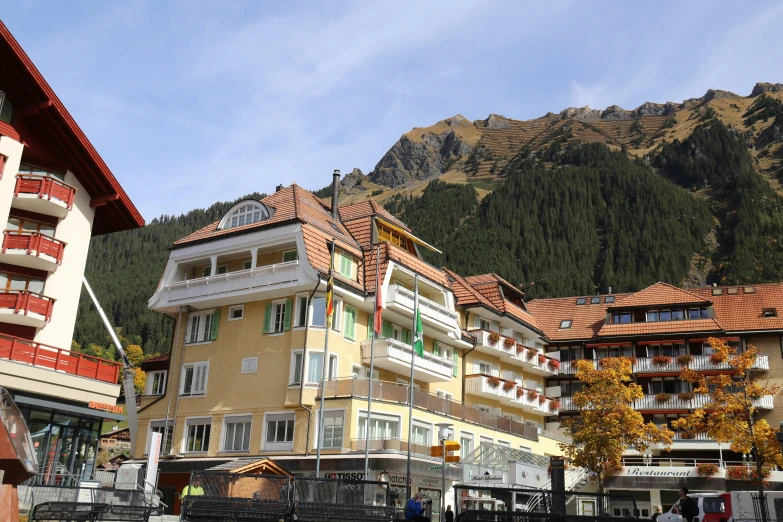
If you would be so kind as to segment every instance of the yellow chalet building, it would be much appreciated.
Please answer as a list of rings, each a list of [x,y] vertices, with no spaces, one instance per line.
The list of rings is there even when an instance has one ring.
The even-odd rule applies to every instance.
[[[464,458],[484,441],[538,458],[559,453],[560,435],[544,431],[549,417],[557,415],[558,400],[547,397],[546,378],[557,376],[559,363],[545,354],[545,336],[513,285],[494,275],[464,278],[426,263],[419,254],[420,242],[407,227],[372,200],[336,208],[294,184],[260,200],[242,201],[229,210],[222,219],[176,242],[149,307],[175,319],[174,342],[168,362],[157,360],[148,368],[146,389],[139,415],[139,441],[134,458],[146,457],[150,432],[164,433],[159,485],[168,497],[186,485],[190,471],[218,466],[225,469],[269,458],[293,474],[314,475],[321,376],[327,364],[321,476],[363,477],[366,430],[370,430],[370,478],[385,470],[404,496],[407,447],[412,450],[412,488],[435,498],[439,494],[442,472],[428,469],[438,463],[426,455],[430,446],[437,442],[437,423],[450,422]],[[413,283],[417,274],[425,342],[424,357],[414,357],[414,381],[409,383],[414,300]],[[332,241],[334,245],[335,309],[329,336],[329,361],[324,361],[326,286]],[[375,370],[370,377],[370,348],[376,290],[382,292],[382,337],[375,342]],[[414,388],[413,439],[409,440],[407,397],[411,384]],[[371,419],[368,426],[368,378],[375,378]],[[446,487],[463,478],[459,468],[448,468]],[[380,262],[380,288],[376,289],[376,254]],[[545,471],[531,481],[542,485],[548,478]]]

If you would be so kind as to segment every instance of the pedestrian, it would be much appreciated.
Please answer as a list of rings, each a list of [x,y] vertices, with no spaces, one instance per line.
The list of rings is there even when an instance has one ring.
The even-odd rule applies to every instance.
[[[415,522],[430,522],[429,518],[423,515],[424,511],[422,504],[422,500],[423,496],[421,492],[417,492],[412,498],[407,501],[405,509],[405,514],[406,520],[411,520]]]
[[[201,481],[199,477],[195,477],[192,482],[192,484],[187,485],[182,491],[181,498],[188,496],[204,496],[204,491],[201,485]]]
[[[655,504],[653,507],[654,512],[651,518],[653,522],[655,522],[657,519],[662,513],[662,506],[659,504]]]
[[[698,517],[699,513],[699,509],[696,501],[688,496],[688,488],[683,486],[680,490],[679,513],[687,522],[693,522],[694,518]]]
[[[446,509],[445,516],[445,522],[453,522],[454,520],[454,514],[450,505],[448,505]]]

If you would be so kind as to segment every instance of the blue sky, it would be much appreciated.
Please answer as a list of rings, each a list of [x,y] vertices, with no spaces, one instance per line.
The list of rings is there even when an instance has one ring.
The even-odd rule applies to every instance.
[[[129,2],[0,0],[2,18],[100,152],[148,221],[161,213],[176,214],[255,191],[271,192],[276,184],[295,182],[311,190],[329,184],[333,168],[347,172],[357,166],[367,173],[402,133],[460,113],[472,120],[496,113],[518,119],[532,118],[573,106],[600,108],[615,104],[631,109],[646,101],[665,102],[700,96],[710,87],[747,95],[756,81],[783,82],[783,5],[779,2],[639,2],[405,1],[384,2],[134,1]]]

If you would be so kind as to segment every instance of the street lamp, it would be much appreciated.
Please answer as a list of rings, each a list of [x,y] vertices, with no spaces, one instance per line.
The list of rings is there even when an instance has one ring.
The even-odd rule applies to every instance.
[[[445,516],[446,503],[445,496],[445,492],[446,490],[445,483],[446,455],[446,448],[445,444],[448,439],[449,431],[453,426],[453,423],[437,423],[436,425],[439,431],[439,442],[442,449],[442,457],[443,461],[441,469],[442,473],[441,482],[441,497],[440,516],[440,520],[443,521]]]

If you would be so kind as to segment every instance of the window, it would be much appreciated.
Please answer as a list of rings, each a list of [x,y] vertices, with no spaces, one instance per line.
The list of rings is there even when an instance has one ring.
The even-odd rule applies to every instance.
[[[373,413],[371,422],[369,435],[371,440],[383,440],[398,439],[400,431],[400,418],[386,415]],[[367,434],[367,412],[361,413],[358,420],[358,433],[360,439],[364,439]]]
[[[50,237],[54,237],[55,233],[55,226],[53,225],[29,219],[25,219],[13,217],[9,217],[7,223],[6,230],[13,232],[24,233],[39,233],[42,235]]]
[[[151,433],[161,433],[161,442],[160,453],[161,455],[168,454],[171,449],[171,443],[174,429],[173,420],[169,420],[168,425],[168,431],[166,428],[166,420],[161,420],[159,421],[152,421],[150,424],[149,433],[147,441],[147,446],[145,450],[145,454],[149,454],[149,451],[151,443]]]
[[[580,298],[577,298],[576,303],[578,305],[585,305],[586,303],[586,298],[582,297],[578,297]]]
[[[672,317],[671,310],[661,310],[659,314],[659,320],[662,321],[671,321]]]
[[[511,447],[511,443],[507,441],[498,440],[497,443],[500,446],[509,447],[509,448]]]
[[[725,505],[725,501],[723,497],[715,496],[717,497],[705,497],[703,500],[703,510],[705,514],[721,513],[719,514],[726,513]]]
[[[674,309],[676,310],[672,310],[672,320],[683,320],[684,318],[684,311],[681,309]]]
[[[199,362],[197,363],[191,363],[183,365],[182,380],[180,387],[180,396],[202,396],[206,394],[209,366],[209,362]]]
[[[337,251],[339,252],[335,252],[334,263],[335,272],[348,279],[353,279],[354,269],[356,262],[352,256],[344,252]]]
[[[484,442],[493,443],[493,439],[489,437],[481,436],[480,437],[480,443],[486,443]]]
[[[199,419],[190,419],[186,421],[186,431],[187,437],[185,441],[185,445],[184,452],[208,452],[211,430],[211,418],[201,418]]]
[[[646,317],[646,321],[649,322],[658,322],[659,318],[659,315],[658,310],[651,310],[647,312]]]
[[[701,308],[700,311],[700,316],[703,320],[704,319],[710,318],[710,313],[709,308]]]
[[[292,450],[295,424],[295,413],[282,413],[280,414],[267,414],[265,418],[265,436],[263,450]]]
[[[248,270],[252,268],[252,260],[245,260],[243,263],[243,270]]]
[[[745,286],[743,289],[743,290],[745,294],[751,294],[755,293],[755,288],[752,286]]]
[[[211,266],[206,266],[202,268],[202,277],[209,277],[211,274]]]
[[[415,444],[428,446],[432,445],[432,429],[430,425],[414,424],[413,429],[413,441]]]
[[[626,324],[631,323],[631,312],[616,312],[613,314],[612,323],[615,324]]]
[[[28,291],[34,293],[42,293],[44,289],[44,281],[37,278],[14,274],[6,272],[0,272],[0,291],[5,290]]]
[[[344,415],[343,411],[328,411],[324,413],[324,435],[322,439],[322,448],[343,448],[343,437]]]
[[[407,250],[408,248],[407,238],[401,234],[382,225],[376,223],[378,228],[378,238],[380,242],[385,242],[387,241],[402,248]]]
[[[31,175],[46,176],[55,178],[61,181],[64,181],[65,177],[64,173],[55,172],[44,169],[30,165],[26,164],[20,164],[18,172],[21,174]]]
[[[250,358],[242,358],[241,374],[252,373],[256,373],[257,371],[258,357],[252,357]]]
[[[146,395],[161,395],[165,393],[166,377],[167,371],[153,371],[147,373],[146,380],[147,385],[146,390]]]
[[[302,350],[292,353],[289,380],[289,385],[301,385],[302,368],[303,360],[303,355]]]
[[[11,123],[11,118],[13,109],[11,104],[2,91],[0,91],[0,120],[7,123]]]
[[[249,416],[226,417],[224,421],[224,435],[222,451],[248,451],[252,424],[250,415]]]
[[[192,344],[204,342],[209,342],[217,338],[217,329],[219,318],[219,310],[196,312],[190,314],[187,330],[187,340],[186,344]]]
[[[346,305],[344,315],[345,313],[344,324],[344,338],[351,340],[355,340],[356,332],[356,326],[357,310]]]
[[[713,296],[717,296],[722,295],[723,291],[721,288],[713,288],[712,290],[712,294]]]
[[[600,304],[600,300],[601,300],[600,296],[595,296],[591,298],[591,304]]]
[[[688,319],[700,319],[701,315],[700,309],[698,308],[690,308],[692,309],[688,309]]]
[[[326,327],[326,298],[322,296],[312,298],[311,326],[322,327]]]
[[[217,268],[216,275],[225,274],[228,272],[228,265],[218,265]]]
[[[281,333],[284,331],[285,311],[285,302],[279,302],[277,303],[273,303],[273,307],[272,326],[271,333]]]
[[[233,306],[229,308],[229,314],[228,321],[241,320],[243,317],[244,305],[236,305],[238,306]]]
[[[263,329],[263,333],[276,334],[281,334],[286,331],[290,330],[291,322],[291,311],[293,303],[292,299],[273,301],[266,304],[264,318]]]
[[[306,327],[307,306],[307,302],[308,298],[307,295],[298,295],[297,298],[297,305],[295,327]]]
[[[453,400],[453,394],[451,393],[440,390],[436,390],[436,396],[439,398],[445,399],[451,401]]]
[[[247,202],[229,213],[220,223],[220,229],[229,229],[243,226],[267,220],[272,214],[267,206],[258,202]]]
[[[727,295],[737,295],[739,291],[740,290],[736,287],[730,287],[726,289],[727,291]]]
[[[283,253],[283,262],[289,262],[298,260],[298,252],[297,250],[293,250],[291,251],[287,251]]]
[[[478,318],[479,324],[479,328],[482,330],[490,331],[491,329],[491,323],[489,320],[479,317]]]
[[[573,321],[569,319],[567,320],[562,320],[560,324],[560,329],[567,329],[571,328],[572,322]]]
[[[477,373],[489,376],[493,376],[494,372],[493,365],[489,363],[482,361],[475,361],[475,366],[478,371]]]
[[[335,298],[333,301],[333,309],[331,321],[331,327],[333,331],[339,332],[342,327],[342,300]]]
[[[357,365],[352,365],[352,377],[359,379],[369,379],[370,373],[368,367],[361,366]],[[374,368],[373,373],[373,379],[378,381],[379,377],[379,370]]]
[[[474,446],[474,435],[466,432],[461,432],[460,441],[460,457],[464,460],[469,454],[473,452]]]
[[[615,301],[615,297],[613,296],[607,296],[604,302],[608,304],[611,303],[613,303]]]
[[[320,384],[323,372],[323,352],[309,352],[308,357],[308,375],[307,384]],[[330,364],[327,379],[331,380],[337,377],[337,354],[330,354]]]
[[[776,308],[763,308],[762,313],[762,317],[766,318],[777,317],[777,313]]]

